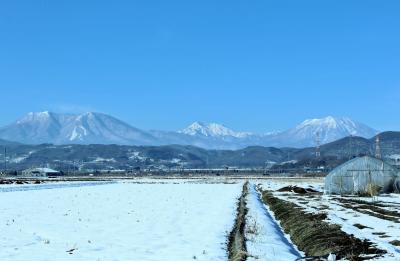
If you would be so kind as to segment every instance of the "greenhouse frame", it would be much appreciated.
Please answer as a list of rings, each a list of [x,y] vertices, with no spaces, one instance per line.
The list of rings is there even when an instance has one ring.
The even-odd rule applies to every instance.
[[[357,195],[368,195],[393,192],[395,180],[399,177],[398,169],[380,159],[369,156],[365,156],[352,159],[337,167],[328,174],[325,179],[325,194],[338,194],[342,195],[346,194]]]

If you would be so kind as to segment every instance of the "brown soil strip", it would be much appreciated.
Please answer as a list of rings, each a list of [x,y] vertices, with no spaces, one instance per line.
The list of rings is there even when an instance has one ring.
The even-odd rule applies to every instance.
[[[365,228],[371,229],[373,229],[369,227],[358,223],[357,223],[352,226],[354,226],[362,230],[363,229],[367,229]]]
[[[228,247],[228,253],[229,261],[245,261],[247,257],[246,243],[245,236],[245,218],[248,211],[246,204],[246,197],[248,193],[248,181],[243,186],[243,191],[238,203],[237,210],[237,214],[234,226],[229,236]]]
[[[384,232],[372,232],[373,235],[377,235],[381,236],[387,234]]]
[[[369,206],[376,207],[391,207],[388,205],[392,204],[397,205],[395,204],[400,205],[400,203],[388,202],[384,202],[380,201],[376,202],[370,202],[362,200],[360,200],[352,198],[351,199],[344,197],[339,197],[341,198],[336,197],[333,199],[341,199],[343,203],[344,202],[351,203],[356,203],[356,204]],[[397,214],[398,217],[400,217],[400,215],[398,212],[392,211],[392,213]]]
[[[400,241],[398,240],[394,240],[389,243],[395,246],[400,246]]]
[[[313,189],[309,188],[305,188],[299,187],[295,185],[293,186],[289,186],[283,187],[277,190],[279,192],[293,192],[299,194],[315,193],[319,193],[319,192]]]
[[[394,222],[396,223],[400,223],[400,213],[396,211],[387,210],[382,208],[385,205],[375,205],[374,203],[370,203],[356,200],[352,200],[343,198],[333,198],[337,201],[340,202],[343,207],[351,209],[359,212],[365,214],[373,216],[382,219]]]
[[[386,253],[386,251],[378,249],[369,241],[359,239],[342,231],[339,225],[330,224],[324,220],[326,219],[326,213],[316,214],[307,213],[295,204],[275,197],[271,192],[259,190],[262,192],[262,200],[267,204],[274,213],[286,233],[290,235],[291,239],[301,251],[305,252],[307,256],[315,256],[320,257],[329,255],[329,253],[335,253],[339,259],[344,258],[348,260],[355,261],[371,259],[379,257]],[[364,255],[370,255],[367,257]]]

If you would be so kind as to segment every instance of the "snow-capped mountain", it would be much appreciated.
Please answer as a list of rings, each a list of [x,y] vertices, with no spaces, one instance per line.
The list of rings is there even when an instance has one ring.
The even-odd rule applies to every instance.
[[[21,142],[22,143],[31,143],[32,141],[36,141],[33,143],[44,143],[55,140],[58,136],[64,124],[72,120],[68,115],[57,115],[47,111],[45,112],[29,113],[14,123],[8,126],[4,127],[0,129],[0,135],[3,139]]]
[[[0,129],[0,137],[7,140],[17,141],[22,143],[33,144],[45,143],[64,144],[74,143],[81,144],[129,144],[148,145],[157,143],[153,136],[145,132],[135,128],[113,117],[100,113],[94,113],[90,112],[79,115],[65,114],[59,114],[45,111],[47,112],[33,112],[29,113],[14,123]]]
[[[267,137],[269,143],[274,146],[304,147],[311,146],[315,146],[318,139],[321,145],[349,136],[357,136],[366,138],[370,138],[379,132],[361,123],[356,122],[347,117],[335,118],[337,117],[328,116],[328,117],[317,119],[308,119],[293,128],[283,132]]]
[[[330,116],[320,119],[315,119],[307,120],[302,123],[295,128],[295,133],[296,137],[302,138],[306,138],[310,134],[314,134],[319,133],[320,139],[322,143],[325,143],[333,141],[343,137],[353,135],[351,136],[371,137],[375,135],[377,131],[363,124],[353,121],[350,119],[345,117],[341,118],[336,118]]]
[[[254,134],[247,132],[236,132],[220,124],[212,123],[207,124],[199,122],[195,122],[180,132],[180,133],[199,138],[207,138],[206,141],[212,143],[204,147],[211,147],[219,141],[224,141],[230,143],[230,147],[234,147],[241,148],[247,146],[257,145],[281,147],[306,147],[315,146],[318,138],[321,145],[349,136],[357,136],[369,138],[377,134],[377,131],[363,124],[354,121],[346,117],[338,118],[329,116],[321,119],[309,119],[304,121],[295,127],[285,131],[279,132],[272,132],[265,134]],[[218,146],[226,147],[226,144],[218,144]]]
[[[47,112],[31,112],[15,122],[0,129],[0,139],[29,144],[51,143],[56,144],[109,144],[132,145],[167,145],[171,144],[186,145],[191,145],[209,149],[238,149],[250,146],[299,147],[315,146],[318,134],[321,145],[350,135],[370,138],[378,132],[363,124],[355,122],[348,118],[335,118],[330,116],[325,118],[307,120],[287,131],[264,134],[254,134],[247,132],[238,132],[216,123],[206,123],[196,122],[181,131],[174,132],[160,131],[144,131],[106,114],[90,112],[78,115],[53,113]]]
[[[209,123],[195,122],[191,124],[191,125],[179,132],[187,135],[194,136],[217,137],[225,137],[244,138],[249,136],[253,134],[246,132],[236,132],[228,128],[221,124],[213,123]]]

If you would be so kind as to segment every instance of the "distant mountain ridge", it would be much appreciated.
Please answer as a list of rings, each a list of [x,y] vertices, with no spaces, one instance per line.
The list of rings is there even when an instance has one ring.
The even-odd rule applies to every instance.
[[[236,132],[222,125],[214,123],[207,124],[199,122],[196,122],[180,132],[195,137],[210,137],[214,138],[218,137],[222,140],[229,141],[237,144],[256,145],[279,147],[296,147],[296,148],[316,146],[318,138],[320,144],[324,144],[349,136],[355,136],[367,138],[373,137],[379,132],[364,124],[354,121],[347,117],[337,118],[329,116],[321,119],[309,119],[304,121],[295,127],[285,131],[279,132],[275,132],[264,134],[254,134],[250,132]]]
[[[347,117],[337,118],[330,116],[320,119],[309,119],[304,121],[295,127],[291,129],[272,135],[268,145],[280,147],[282,146],[293,147],[304,147],[315,146],[317,142],[318,138],[321,145],[349,136],[356,136],[366,138],[370,138],[377,134],[378,131],[361,123],[356,122]]]
[[[252,133],[246,132],[236,132],[228,128],[221,124],[213,123],[209,123],[195,122],[189,126],[181,131],[178,131],[178,132],[192,136],[201,135],[208,137],[227,137],[244,138],[253,135]]]
[[[18,144],[8,145],[7,162],[8,169],[21,170],[35,166],[50,166],[58,170],[72,171],[70,169],[95,170],[112,170],[121,169],[125,170],[142,169],[160,169],[167,170],[171,168],[179,169],[184,168],[223,168],[227,167],[234,168],[265,168],[270,167],[302,170],[306,167],[323,165],[328,168],[332,168],[345,161],[359,155],[375,155],[375,137],[368,139],[357,137],[347,137],[321,146],[321,158],[315,158],[315,148],[280,148],[257,146],[252,146],[237,150],[208,150],[192,146],[175,145],[159,146],[134,146],[102,145],[54,145],[50,144],[32,145],[24,145]],[[385,132],[379,134],[382,158],[388,160],[400,157],[400,132]],[[4,158],[4,151],[0,150],[0,158]]]
[[[50,143],[59,145],[64,144],[106,144],[129,145],[152,145],[156,146],[173,144],[182,145],[191,145],[208,149],[240,149],[250,146],[301,147],[315,147],[317,136],[323,144],[348,136],[357,136],[369,138],[375,135],[377,131],[363,124],[353,121],[348,118],[337,118],[330,116],[320,119],[306,120],[293,128],[285,131],[266,134],[256,134],[248,132],[237,132],[219,123],[209,123],[195,122],[181,131],[171,132],[155,130],[149,131],[141,130],[113,117],[102,113],[90,112],[77,115],[71,114],[62,114],[45,111],[46,112],[31,112],[13,123],[0,129],[0,139],[28,144]]]
[[[88,144],[92,143],[105,144],[128,144],[149,145],[155,142],[154,137],[146,132],[135,128],[113,117],[100,113],[93,113],[91,112],[78,115],[66,114],[59,114],[46,111],[45,112],[29,113],[14,123],[0,129],[0,137],[4,139],[29,144],[51,143],[56,144]]]

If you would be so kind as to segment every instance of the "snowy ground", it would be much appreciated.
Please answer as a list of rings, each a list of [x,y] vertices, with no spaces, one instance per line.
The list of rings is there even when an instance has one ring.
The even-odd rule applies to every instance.
[[[141,178],[132,180],[101,182],[57,182],[53,183],[17,185],[0,185],[0,260],[161,260],[165,261],[196,260],[227,260],[227,237],[233,226],[236,215],[237,200],[240,196],[244,180],[220,177],[216,178],[177,179]],[[274,191],[274,195],[284,200],[293,202],[309,212],[326,212],[328,217],[327,221],[340,225],[345,232],[376,243],[379,248],[387,250],[389,254],[378,260],[400,260],[400,249],[389,243],[400,238],[400,195],[384,195],[374,199],[368,198],[328,196],[317,194],[310,196],[275,191],[283,186],[294,185],[312,188],[323,193],[323,179],[256,179],[251,182],[249,193],[246,198],[248,210],[245,233],[247,250],[250,255],[248,261],[263,260],[274,260],[291,261],[302,255],[283,232],[271,211],[261,202],[254,185],[261,184],[263,188]],[[379,203],[378,210],[399,211],[398,222],[371,215],[374,211],[364,208],[363,203],[369,204],[373,201]],[[360,204],[350,203],[360,209],[350,209],[341,200],[361,200]],[[366,227],[358,229],[357,224]]]
[[[256,190],[254,184],[250,184],[249,193],[247,197],[247,205],[248,211],[246,219],[246,240],[247,251],[251,256],[246,260],[250,261],[265,260],[294,261],[302,255],[300,253],[295,247],[288,237],[283,232],[278,223],[274,218],[268,207],[261,202],[259,195]]]
[[[64,184],[56,188],[47,184],[33,186],[25,185],[26,190],[14,186],[7,186],[0,190],[0,260],[166,260],[227,260],[226,241],[234,222],[237,199],[240,195],[242,184],[238,183],[234,184],[200,184],[169,181],[161,184],[154,183],[110,183],[98,185],[87,183],[80,186]]]
[[[273,192],[274,196],[287,201],[292,202],[303,208],[306,212],[315,213],[327,213],[327,222],[340,225],[343,231],[349,234],[352,234],[361,239],[367,239],[376,244],[378,248],[386,250],[388,254],[378,260],[400,260],[400,248],[389,243],[395,240],[400,240],[400,217],[384,215],[380,217],[375,216],[382,210],[387,210],[400,213],[400,197],[396,194],[390,194],[372,198],[329,196],[320,194],[310,196],[287,192]],[[319,191],[323,192],[323,183],[317,180],[311,182],[307,181],[296,182],[290,181],[263,181],[261,184],[264,189],[272,190],[276,190],[288,185],[295,185],[306,188],[310,187]],[[378,212],[368,209],[368,205],[359,204],[350,201],[347,205],[339,200],[354,200],[369,203],[379,203],[373,206]],[[348,207],[359,207],[359,209],[352,209]],[[386,220],[387,216],[394,220]]]

